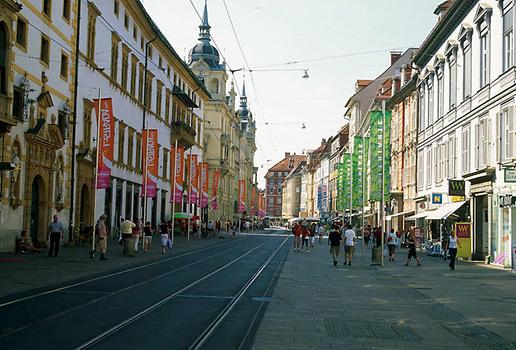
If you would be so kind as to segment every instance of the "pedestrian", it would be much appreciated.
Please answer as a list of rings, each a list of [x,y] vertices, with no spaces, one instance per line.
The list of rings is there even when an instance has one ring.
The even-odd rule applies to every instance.
[[[122,218],[122,221],[120,225],[120,228],[123,247],[123,254],[127,256],[131,255],[129,251],[128,240],[128,239],[132,238],[132,231],[135,226],[137,225],[127,218]]]
[[[305,252],[304,251],[306,246],[307,253],[308,252],[310,252],[308,244],[309,243],[309,239],[310,231],[309,231],[307,226],[301,225],[301,236],[302,240],[301,247],[301,251]]]
[[[59,249],[60,241],[63,237],[63,224],[59,220],[58,216],[54,214],[53,221],[49,224],[48,231],[48,239],[50,243],[49,246],[49,250],[48,254],[51,258],[53,256],[57,257]]]
[[[135,226],[132,230],[132,234],[135,239],[135,252],[139,251],[138,250],[138,246],[140,241],[140,237],[142,233],[142,222],[139,218],[138,220],[137,218]]]
[[[319,244],[321,244],[323,243],[323,239],[325,232],[325,228],[323,224],[319,224],[318,231],[317,230],[319,237]]]
[[[102,214],[97,221],[95,229],[96,231],[97,246],[100,253],[100,260],[108,260],[105,256],[107,251],[107,241],[108,233],[106,223],[107,216],[104,214]],[[89,255],[93,258],[93,254]]]
[[[378,226],[377,228],[376,226],[374,233],[375,243],[375,247],[379,248],[380,246],[381,248],[381,243],[383,238],[382,231],[382,227]]]
[[[409,262],[410,261],[413,256],[417,262],[417,266],[421,266],[420,258],[417,256],[416,249],[416,242],[415,233],[412,229],[409,233],[408,240],[408,246],[409,250],[407,260],[405,266],[408,266]]]
[[[394,261],[395,256],[395,252],[397,243],[397,237],[393,228],[392,230],[392,227],[388,235],[387,236],[387,242],[389,257],[389,261]]]
[[[461,248],[461,246],[456,236],[455,230],[454,232],[453,229],[448,240],[448,248],[450,261],[449,265],[451,271],[455,269],[455,261],[457,253],[457,247]]]
[[[298,251],[299,252],[301,248],[301,227],[299,224],[295,223],[292,228],[292,231],[294,235],[294,251]]]
[[[312,248],[314,247],[315,239],[316,224],[314,222],[314,224],[310,226],[310,248]]]
[[[335,224],[334,224],[329,234],[328,239],[330,243],[330,253],[333,259],[333,266],[337,266],[338,262],[338,258],[340,253],[340,245],[342,240],[342,236],[337,225]]]
[[[169,233],[168,226],[163,218],[161,221],[161,223],[159,226],[159,230],[161,237],[161,254],[165,254],[166,252],[167,245],[169,238]]]
[[[144,231],[144,252],[146,253],[150,253],[152,242],[152,235],[153,231],[151,226],[151,222],[149,221],[148,220],[145,224],[143,231]]]
[[[368,225],[366,225],[364,229],[364,241],[365,247],[369,247],[369,243],[371,238],[371,227]]]
[[[346,261],[348,266],[351,266],[352,258],[352,257],[354,253],[354,249],[356,237],[355,231],[352,228],[351,224],[348,224],[346,229],[344,233],[345,245],[345,261],[344,265],[346,265]]]

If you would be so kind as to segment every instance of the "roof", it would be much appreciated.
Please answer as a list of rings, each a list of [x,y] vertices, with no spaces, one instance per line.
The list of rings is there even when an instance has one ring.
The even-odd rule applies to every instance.
[[[419,50],[413,60],[417,66],[422,67],[426,65],[433,57],[433,53],[437,51],[448,38],[450,33],[458,26],[478,1],[479,0],[462,0],[458,1],[454,1],[443,16],[437,23],[422,44]]]
[[[270,168],[269,167],[268,173],[271,172],[289,172],[298,165],[301,161],[305,160],[306,156],[304,155],[295,155],[295,154],[284,158]],[[289,161],[292,160],[291,162],[292,166],[290,168],[289,165]]]
[[[416,87],[417,75],[414,75],[410,80],[410,81],[405,84],[386,104],[386,108],[390,109],[391,108],[402,100],[409,96],[412,92],[416,90]]]

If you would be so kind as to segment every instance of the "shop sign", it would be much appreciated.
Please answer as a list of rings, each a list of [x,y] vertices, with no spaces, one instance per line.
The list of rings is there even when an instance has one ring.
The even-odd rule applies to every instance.
[[[516,169],[505,169],[505,182],[507,182],[516,183]]]
[[[471,223],[464,222],[462,223],[455,223],[455,230],[456,236],[461,246],[458,248],[457,255],[459,257],[469,259],[472,253],[471,245],[472,241],[471,236]]]
[[[465,181],[463,180],[449,180],[449,187],[448,194],[451,196],[465,196]]]
[[[432,204],[442,204],[443,202],[443,198],[442,194],[435,193],[433,194],[432,195]]]
[[[416,241],[416,248],[420,248],[421,247],[422,239],[422,229],[420,228],[414,228],[415,237]]]
[[[510,194],[506,194],[504,195],[500,195],[499,198],[500,207],[502,208],[507,207],[516,207],[516,196],[514,196]]]

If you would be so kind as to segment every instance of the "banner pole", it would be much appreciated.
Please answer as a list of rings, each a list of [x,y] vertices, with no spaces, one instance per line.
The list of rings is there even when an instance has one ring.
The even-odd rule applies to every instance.
[[[96,149],[95,177],[94,200],[94,206],[93,210],[94,220],[96,219],[97,198],[98,178],[98,167],[100,152],[100,143],[101,125],[102,121],[101,106],[101,90],[99,87],[98,94],[98,107],[97,126]],[[95,232],[95,226],[94,227],[92,237],[92,246],[91,255],[92,257],[96,249],[95,245],[95,241],[96,237]],[[95,220],[95,225],[97,224]]]
[[[172,245],[174,244],[174,240],[175,220],[175,216],[176,186],[176,179],[177,173],[176,175],[177,169],[177,152],[178,142],[176,139],[175,143],[174,154],[174,162],[173,181],[172,202],[172,230],[171,237]]]

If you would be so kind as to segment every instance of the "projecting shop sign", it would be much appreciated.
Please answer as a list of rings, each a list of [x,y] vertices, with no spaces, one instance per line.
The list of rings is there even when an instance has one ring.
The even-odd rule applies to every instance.
[[[463,180],[449,180],[449,189],[448,194],[451,196],[465,196],[465,181]]]

